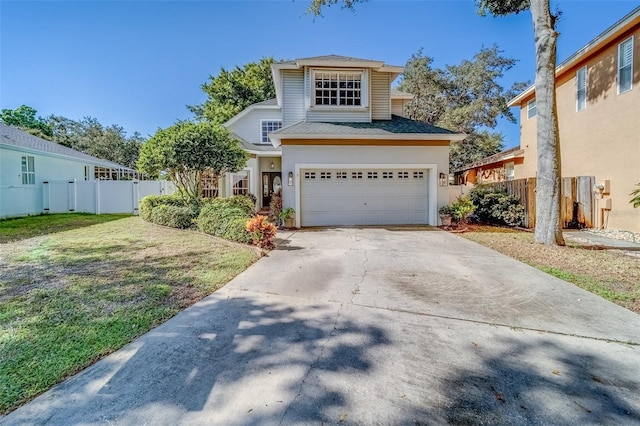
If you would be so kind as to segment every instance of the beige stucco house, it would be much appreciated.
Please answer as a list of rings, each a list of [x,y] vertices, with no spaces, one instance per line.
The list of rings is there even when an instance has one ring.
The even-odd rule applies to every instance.
[[[640,211],[629,204],[630,193],[640,181],[640,8],[639,6],[575,53],[556,68],[556,93],[563,176],[596,176],[596,226],[640,232]],[[520,107],[521,134],[520,146],[458,170],[459,179],[471,183],[491,175],[501,180],[535,177],[537,168],[535,87],[531,86],[509,102],[509,106]]]
[[[251,105],[228,121],[225,126],[239,138],[243,147],[251,156],[242,172],[228,175],[220,185],[221,196],[250,193],[257,196],[259,209],[268,207],[272,194],[281,191],[284,207],[293,207],[296,212],[296,226],[419,224],[437,225],[439,207],[448,203],[448,163],[450,142],[464,139],[464,135],[402,117],[402,112],[411,95],[391,90],[392,83],[403,71],[402,67],[389,65],[379,61],[332,55],[276,63],[271,66],[277,98]]]

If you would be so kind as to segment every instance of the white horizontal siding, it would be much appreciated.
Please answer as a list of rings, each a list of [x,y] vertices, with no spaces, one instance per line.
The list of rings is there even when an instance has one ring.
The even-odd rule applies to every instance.
[[[283,70],[283,126],[287,126],[304,120],[305,116],[304,87],[304,74],[303,70]]]
[[[234,123],[229,126],[229,130],[233,132],[240,137],[245,140],[252,143],[260,143],[261,133],[261,120],[269,119],[272,120],[282,120],[282,114],[280,109],[268,109],[256,108],[249,112]]]
[[[377,120],[387,120],[391,119],[390,88],[389,74],[372,71],[371,74],[371,109],[372,119]]]
[[[398,116],[401,116],[406,117],[405,113],[404,108],[406,100],[402,99],[392,99],[391,102],[391,114]]]

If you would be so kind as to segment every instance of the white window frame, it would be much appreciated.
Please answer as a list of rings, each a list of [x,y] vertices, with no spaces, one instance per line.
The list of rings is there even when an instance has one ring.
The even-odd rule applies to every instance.
[[[586,64],[585,66],[577,70],[576,75],[576,111],[581,111],[587,108],[587,88],[588,70]],[[582,105],[580,96],[581,92],[583,92]],[[583,73],[582,78],[582,86],[581,83],[581,73]]]
[[[282,120],[280,119],[261,119],[260,122],[260,131],[259,140],[258,144],[270,144],[271,142],[268,136],[268,133],[279,129],[282,128]],[[277,129],[269,130],[267,130],[266,134],[264,131],[264,127],[266,123],[276,123],[277,121],[280,125],[281,126]],[[264,140],[264,136],[266,136],[266,141]]]
[[[21,181],[23,185],[35,185],[35,156],[21,156]]]
[[[617,66],[618,70],[617,75],[617,93],[622,94],[631,91],[633,87],[633,73],[634,51],[634,37],[630,35],[630,37],[618,44],[618,59]],[[623,69],[629,67],[630,71],[630,76],[629,87],[623,91],[621,91],[621,73]],[[623,47],[626,43],[630,43],[631,56],[630,63],[622,67],[622,61],[624,56],[622,51]]]
[[[251,185],[250,176],[250,169],[244,169],[237,172],[230,174],[230,191],[232,196],[241,195],[247,195],[251,192],[250,189]],[[241,177],[236,182],[236,176]],[[246,182],[246,184],[239,185],[241,182]]]
[[[326,69],[318,68],[311,70],[310,92],[309,94],[311,107],[321,109],[362,109],[368,107],[368,86],[367,71],[360,69]],[[338,82],[340,75],[360,75],[360,105],[340,105],[339,102],[340,99],[339,94],[340,88],[335,89],[338,93],[337,101],[337,105],[328,105],[316,104],[316,74],[338,74]]]
[[[527,118],[530,119],[537,116],[537,106],[536,99],[534,98],[527,103]],[[534,111],[533,113],[532,115],[532,111]]]

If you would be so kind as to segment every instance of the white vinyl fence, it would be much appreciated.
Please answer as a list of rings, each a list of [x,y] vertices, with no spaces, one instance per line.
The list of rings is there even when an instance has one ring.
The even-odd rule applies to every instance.
[[[91,181],[61,180],[63,181],[44,181],[43,186],[43,211],[50,213],[82,212],[99,214],[116,213],[129,213],[138,214],[139,200],[148,195],[161,195],[172,194],[175,190],[173,183],[166,181],[133,181],[129,180],[115,181],[104,181],[99,180]]]

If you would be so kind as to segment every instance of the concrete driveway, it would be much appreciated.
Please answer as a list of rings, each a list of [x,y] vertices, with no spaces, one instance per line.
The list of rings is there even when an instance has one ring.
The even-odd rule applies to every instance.
[[[367,229],[331,229],[283,234],[280,246],[219,291],[129,345],[0,420],[4,424],[155,424],[442,424],[639,424],[640,416],[640,316],[484,247],[442,231],[371,228]]]

